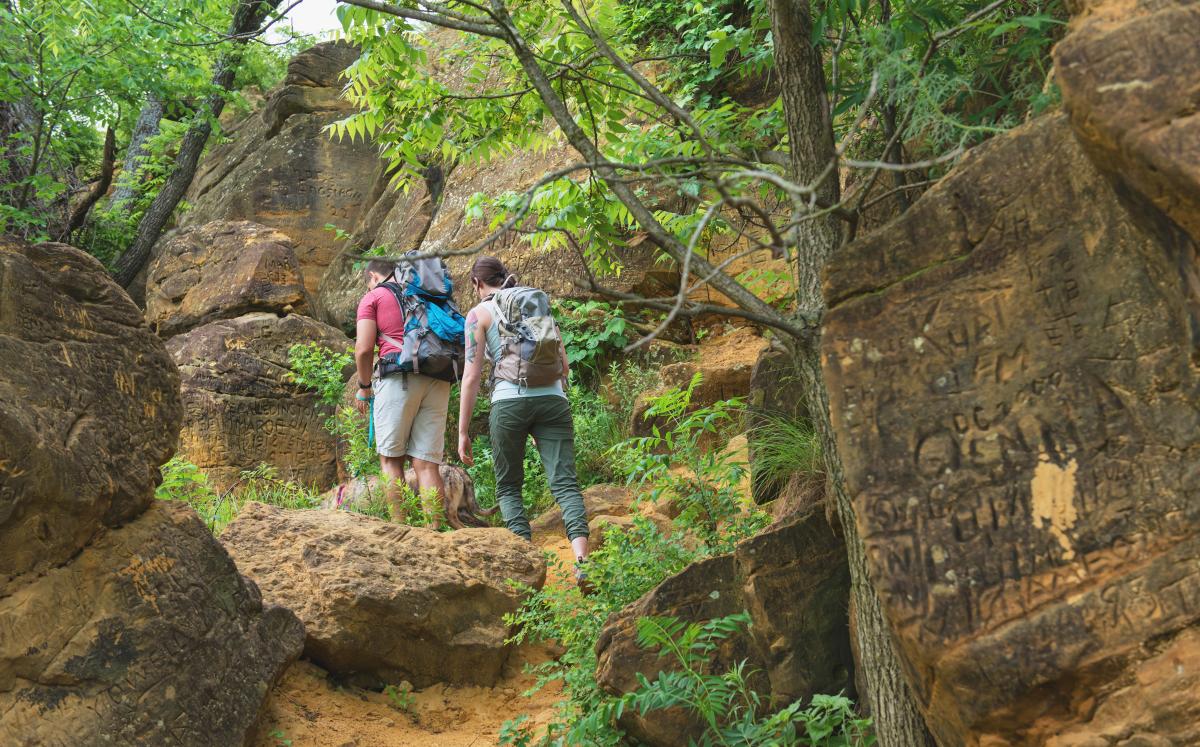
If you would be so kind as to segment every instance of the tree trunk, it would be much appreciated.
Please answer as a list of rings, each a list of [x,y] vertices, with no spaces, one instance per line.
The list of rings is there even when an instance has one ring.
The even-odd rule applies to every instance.
[[[110,125],[107,129],[103,151],[101,171],[97,182],[89,189],[88,193],[72,212],[64,227],[59,234],[57,240],[63,242],[69,241],[71,234],[82,226],[87,216],[92,208],[108,190],[112,182],[115,163],[115,131]]]
[[[131,208],[130,203],[136,192],[137,181],[137,173],[146,154],[146,145],[148,140],[158,133],[164,109],[162,100],[155,93],[148,93],[132,133],[131,140],[127,149],[119,182],[112,196],[111,205],[128,213]]]
[[[141,270],[176,207],[193,180],[198,162],[211,133],[213,123],[219,116],[225,104],[223,93],[213,93],[202,105],[195,121],[185,134],[179,150],[175,167],[140,221],[134,241],[115,263],[114,276],[118,283],[127,288]],[[277,6],[280,0],[238,0],[228,35],[234,38],[232,50],[222,55],[218,61],[212,84],[222,91],[232,91],[243,47],[249,36],[259,29],[267,15]]]
[[[819,338],[798,341],[797,363],[805,396],[824,449],[829,493],[845,536],[851,579],[857,664],[880,745],[888,747],[922,747],[933,744],[904,676],[877,596],[871,582],[864,544],[859,534],[829,416],[828,397],[820,364]],[[776,66],[780,76],[784,109],[788,125],[792,177],[798,184],[817,184],[817,198],[834,205],[839,197],[838,170],[833,164],[836,157],[822,62],[812,43],[808,0],[771,0],[770,9]],[[794,232],[798,269],[798,310],[806,313],[823,312],[825,305],[820,285],[823,269],[840,243],[840,229],[832,215],[801,223]]]

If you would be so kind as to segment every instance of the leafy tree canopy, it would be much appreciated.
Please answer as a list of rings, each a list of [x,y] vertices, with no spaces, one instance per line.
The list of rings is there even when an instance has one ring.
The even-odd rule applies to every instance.
[[[654,209],[654,217],[684,245],[703,251],[715,234],[741,232],[761,237],[790,221],[774,219],[778,210],[801,194],[780,186],[789,146],[774,66],[772,34],[765,0],[726,0],[706,3],[675,0],[597,0],[585,4],[517,0],[504,4],[514,27],[531,45],[540,67],[602,158],[623,166],[621,174]],[[960,149],[1012,126],[1056,100],[1047,78],[1049,48],[1062,24],[1059,0],[1022,0],[993,4],[960,0],[833,0],[813,5],[813,40],[822,51],[835,131],[845,167],[867,170],[880,161],[905,169],[893,184],[863,175],[875,190],[861,188],[836,209],[851,220],[889,187],[906,194],[942,173]],[[545,102],[503,38],[487,32],[496,22],[483,3],[409,3],[407,18],[386,3],[348,0],[338,11],[346,36],[363,47],[363,55],[351,69],[346,95],[363,109],[331,127],[338,137],[368,137],[379,144],[402,187],[433,162],[448,164],[487,161],[523,149],[548,149],[561,141]],[[550,176],[527,194],[477,195],[469,207],[469,216],[492,219],[493,228],[522,225],[526,211],[536,220],[528,240],[539,246],[580,246],[599,273],[619,271],[621,249],[640,225],[587,162]],[[659,100],[597,44],[601,42],[659,89],[667,101]],[[459,28],[464,34],[431,29],[418,15],[436,7],[445,10],[432,23]],[[779,241],[763,239],[759,248],[780,251]]]
[[[0,67],[0,106],[3,143],[9,167],[0,170],[0,226],[33,238],[44,237],[61,214],[68,192],[97,173],[104,128],[113,128],[123,149],[142,105],[150,95],[164,102],[168,120],[185,120],[194,115],[195,104],[213,92],[211,67],[230,41],[223,37],[229,22],[229,3],[224,0],[195,0],[185,3],[168,0],[10,0],[0,3]],[[278,80],[297,44],[290,42],[277,47],[251,44],[239,72],[243,84],[266,86]]]

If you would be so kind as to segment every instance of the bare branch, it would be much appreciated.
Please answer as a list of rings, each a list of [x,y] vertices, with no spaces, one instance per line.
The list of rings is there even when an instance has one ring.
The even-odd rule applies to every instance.
[[[650,333],[624,348],[626,353],[635,351],[654,339],[669,327],[679,313],[687,299],[688,291],[688,279],[691,263],[699,237],[718,209],[723,204],[723,200],[718,200],[709,207],[692,233],[687,246],[687,253],[682,264],[678,291],[674,303],[668,313],[656,328]]]
[[[676,316],[693,317],[709,314],[726,316],[743,319],[771,328],[794,337],[797,324],[807,327],[816,327],[821,323],[818,315],[807,314],[797,315],[795,324],[778,314],[762,315],[740,308],[706,303],[686,302]],[[577,286],[601,296],[620,301],[625,304],[669,311],[672,307],[670,303],[661,300],[649,299],[630,293],[621,292],[592,283],[585,285],[577,283]]]
[[[882,161],[860,161],[849,159],[843,159],[844,163],[852,167],[888,171],[909,171],[925,169],[954,160],[961,156],[965,150],[961,145],[952,150],[937,157],[920,161],[899,164]]]
[[[474,23],[461,20],[439,13],[433,13],[404,7],[374,0],[339,0],[347,4],[364,8],[407,19],[419,21],[442,27],[499,39],[506,39],[499,26],[489,23]]]

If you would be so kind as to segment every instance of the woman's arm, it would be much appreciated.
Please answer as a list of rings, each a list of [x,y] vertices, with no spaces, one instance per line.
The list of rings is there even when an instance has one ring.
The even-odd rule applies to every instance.
[[[464,464],[471,465],[473,460],[469,430],[470,422],[481,384],[486,331],[491,322],[490,315],[479,307],[475,307],[467,314],[465,329],[465,349],[466,363],[460,387],[460,405],[458,425],[459,441],[459,455]]]

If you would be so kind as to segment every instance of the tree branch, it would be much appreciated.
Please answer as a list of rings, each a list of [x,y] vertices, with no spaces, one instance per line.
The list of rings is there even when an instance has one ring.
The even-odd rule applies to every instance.
[[[374,0],[339,0],[347,4],[411,20],[419,21],[438,26],[498,39],[504,40],[505,36],[499,27],[490,23],[464,21],[439,12],[433,13],[399,6]]]
[[[553,88],[544,71],[539,67],[531,50],[510,17],[502,0],[491,0],[491,7],[502,24],[509,44],[523,68],[570,144],[588,161],[603,164],[605,160],[571,115],[565,103]],[[681,265],[688,251],[676,237],[666,230],[630,187],[615,177],[615,171],[607,165],[602,165],[596,171],[652,240]],[[715,272],[710,284],[744,310],[763,318],[775,318],[775,325],[798,339],[812,337],[814,328],[795,324],[724,273]],[[716,271],[706,260],[696,256],[692,261],[701,275]]]
[[[67,222],[58,235],[57,240],[65,243],[70,237],[72,233],[82,226],[91,209],[107,191],[113,180],[115,157],[115,129],[110,125],[106,132],[100,173],[99,178],[82,201],[76,206]]]

